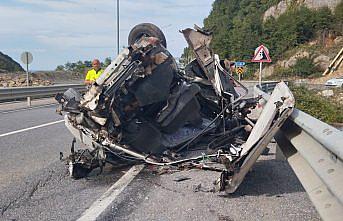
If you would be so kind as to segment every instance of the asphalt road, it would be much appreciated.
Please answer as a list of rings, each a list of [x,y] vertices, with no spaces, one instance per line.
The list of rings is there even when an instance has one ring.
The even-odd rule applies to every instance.
[[[298,180],[286,162],[275,160],[275,148],[268,156],[263,156],[256,164],[236,193],[229,196],[223,193],[213,193],[212,189],[214,180],[218,177],[217,173],[193,170],[161,175],[157,175],[153,172],[151,167],[147,167],[136,177],[101,215],[97,220],[319,220],[319,217]],[[74,180],[69,177],[65,163],[59,161],[59,152],[68,153],[72,137],[62,122],[52,125],[2,137],[0,137],[0,220],[76,220],[97,199],[131,167],[118,167],[106,166],[104,173],[98,175],[96,170],[86,179]],[[0,135],[6,133],[63,119],[55,113],[55,106],[26,110],[21,110],[16,112],[0,113]],[[190,179],[180,182],[175,182],[180,177],[186,177]]]
[[[262,156],[245,179],[237,191],[231,195],[213,192],[213,181],[217,179],[219,174],[208,171],[193,170],[161,175],[154,175],[148,168],[139,175],[131,184],[114,202],[98,220],[205,220],[218,220],[222,221],[241,220],[320,220],[319,216],[309,200],[307,195],[286,161],[279,161],[275,160],[275,147],[272,146],[268,156]],[[180,178],[190,178],[181,182],[175,182]]]
[[[7,168],[4,170],[0,170],[0,187],[4,187],[13,181],[15,181],[35,171],[43,168],[52,162],[59,159],[59,152],[67,151],[72,137],[65,128],[62,122],[57,124],[31,130],[11,135],[0,137],[0,145],[1,155],[0,168]],[[0,114],[0,119],[1,125],[0,130],[0,134],[2,134],[43,124],[63,119],[63,118],[55,113],[54,114],[55,106],[51,106],[49,107],[41,108]]]
[[[74,180],[70,178],[65,163],[59,161],[59,153],[63,152],[67,155],[71,144],[72,136],[67,130],[62,122],[52,125],[35,129],[11,135],[0,137],[0,152],[0,220],[70,220],[77,219],[87,207],[88,207],[119,178],[126,172],[127,168],[118,168],[106,167],[104,173],[97,176],[98,171],[94,171],[90,178],[79,180]],[[6,133],[64,119],[55,113],[56,106],[51,106],[27,110],[23,110],[6,113],[0,113],[0,135]]]

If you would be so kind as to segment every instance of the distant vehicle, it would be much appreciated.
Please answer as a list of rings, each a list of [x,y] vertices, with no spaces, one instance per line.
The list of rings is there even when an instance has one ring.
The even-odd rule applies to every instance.
[[[325,86],[336,87],[343,87],[343,76],[337,78],[333,78],[329,80],[325,83]]]

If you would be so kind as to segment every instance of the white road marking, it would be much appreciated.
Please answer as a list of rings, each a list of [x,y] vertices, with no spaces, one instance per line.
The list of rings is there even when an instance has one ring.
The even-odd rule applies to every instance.
[[[14,131],[2,134],[0,134],[0,137],[3,137],[19,133],[35,129],[44,127],[52,125],[59,123],[64,122],[64,120],[60,120],[52,122],[39,125],[27,128]]]
[[[97,219],[101,214],[116,198],[126,187],[139,173],[144,167],[144,165],[135,165],[114,184],[97,200],[84,212],[78,220],[79,221],[92,221]]]

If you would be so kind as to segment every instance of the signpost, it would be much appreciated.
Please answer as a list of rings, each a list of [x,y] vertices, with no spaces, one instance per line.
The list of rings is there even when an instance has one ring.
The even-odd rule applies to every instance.
[[[29,87],[29,73],[28,69],[29,71],[28,65],[33,62],[33,57],[31,53],[29,52],[23,52],[21,55],[21,60],[25,65],[26,63],[26,77],[27,87]],[[27,97],[27,103],[29,107],[31,106],[31,102],[30,97]]]
[[[269,51],[264,45],[260,45],[260,46],[256,48],[252,62],[258,62],[260,63],[259,80],[259,84],[261,88],[262,76],[262,63],[264,62],[268,63],[272,62],[269,55]]]
[[[241,80],[241,76],[244,72],[245,71],[244,68],[245,62],[237,61],[239,62],[235,62],[236,72],[237,73],[239,77],[239,81]]]

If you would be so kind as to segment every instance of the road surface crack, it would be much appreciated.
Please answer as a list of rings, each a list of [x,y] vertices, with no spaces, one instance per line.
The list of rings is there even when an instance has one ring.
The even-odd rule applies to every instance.
[[[27,201],[38,191],[40,187],[44,187],[51,179],[52,178],[52,174],[50,174],[43,180],[41,179],[36,182],[30,189],[30,191],[23,191],[19,196],[12,200],[3,207],[1,208],[0,206],[0,213],[2,217],[5,213],[7,211],[16,203],[20,200]]]
[[[51,173],[43,180],[41,179],[37,181],[37,182],[32,188],[29,194],[29,198],[30,198],[37,192],[40,187],[44,187],[52,178],[52,174]]]
[[[19,201],[19,199],[23,198],[25,194],[25,192],[22,193],[22,194],[13,200],[8,203],[5,207],[1,208],[1,215],[3,216],[6,211],[14,204],[18,201]]]

